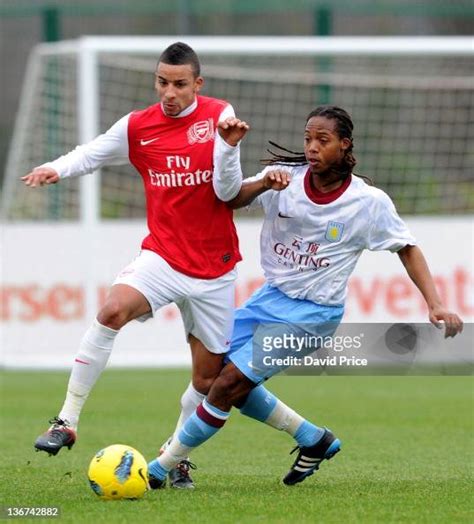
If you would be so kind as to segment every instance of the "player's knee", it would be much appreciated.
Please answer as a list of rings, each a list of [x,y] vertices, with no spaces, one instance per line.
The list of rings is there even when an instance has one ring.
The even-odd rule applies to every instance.
[[[214,382],[222,370],[222,360],[221,355],[214,355],[214,357],[219,357],[219,361],[213,360],[205,365],[195,365],[193,368],[193,373],[192,382],[195,389],[200,393],[206,396]]]
[[[212,386],[215,379],[215,377],[205,377],[197,375],[193,375],[193,386],[195,390],[204,395],[207,395]]]
[[[239,396],[243,386],[242,374],[238,369],[232,366],[223,370],[219,376],[214,382],[208,397],[212,404],[212,398],[218,399],[232,403],[237,396]]]
[[[124,326],[128,321],[128,313],[119,300],[113,299],[109,299],[106,303],[101,309],[97,317],[99,323],[109,328],[118,330]]]

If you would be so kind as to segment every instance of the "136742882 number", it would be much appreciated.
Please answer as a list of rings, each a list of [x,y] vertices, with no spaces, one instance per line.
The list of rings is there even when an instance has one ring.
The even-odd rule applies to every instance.
[[[30,518],[34,517],[49,518],[60,517],[60,509],[57,507],[38,507],[16,506],[3,506],[1,513],[1,517],[6,518],[20,518],[18,517]]]

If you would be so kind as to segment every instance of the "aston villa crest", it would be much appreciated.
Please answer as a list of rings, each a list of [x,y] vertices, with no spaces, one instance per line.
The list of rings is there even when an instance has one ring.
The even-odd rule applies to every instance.
[[[325,238],[327,240],[330,242],[337,242],[341,239],[344,228],[344,224],[342,223],[337,222],[333,221],[329,221],[326,231]]]
[[[189,144],[202,143],[206,143],[214,138],[214,126],[212,118],[202,121],[196,122],[189,128],[187,132],[187,136]]]

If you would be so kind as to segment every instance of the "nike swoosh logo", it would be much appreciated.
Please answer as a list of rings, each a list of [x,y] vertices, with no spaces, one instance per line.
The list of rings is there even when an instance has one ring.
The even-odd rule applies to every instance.
[[[145,140],[141,139],[140,141],[140,145],[145,146],[154,142],[160,138],[161,137],[157,137],[149,140]]]
[[[293,218],[295,217],[287,216],[280,213],[282,212],[279,212],[278,215],[279,217],[284,218]]]

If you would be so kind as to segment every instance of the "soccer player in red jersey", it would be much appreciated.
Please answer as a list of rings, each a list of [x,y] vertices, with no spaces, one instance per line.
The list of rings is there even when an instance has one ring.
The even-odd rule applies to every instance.
[[[203,399],[221,368],[223,356],[228,349],[233,324],[235,265],[241,258],[231,209],[225,202],[238,191],[241,181],[235,178],[218,187],[213,180],[214,137],[218,122],[234,116],[233,107],[225,101],[198,95],[203,84],[198,56],[188,45],[177,41],[163,52],[157,65],[155,85],[159,102],[143,110],[134,111],[120,119],[105,133],[88,143],[53,161],[35,168],[22,179],[27,186],[32,187],[54,184],[65,178],[88,174],[103,166],[131,163],[142,177],[146,196],[148,234],[136,259],[119,274],[113,284],[103,307],[81,341],[73,366],[63,407],[47,432],[36,439],[35,447],[54,455],[64,446],[71,448],[75,441],[80,412],[93,386],[105,367],[119,330],[133,319],[145,320],[161,307],[173,302],[180,308],[192,354],[192,381],[182,397],[182,412],[178,427]]]

